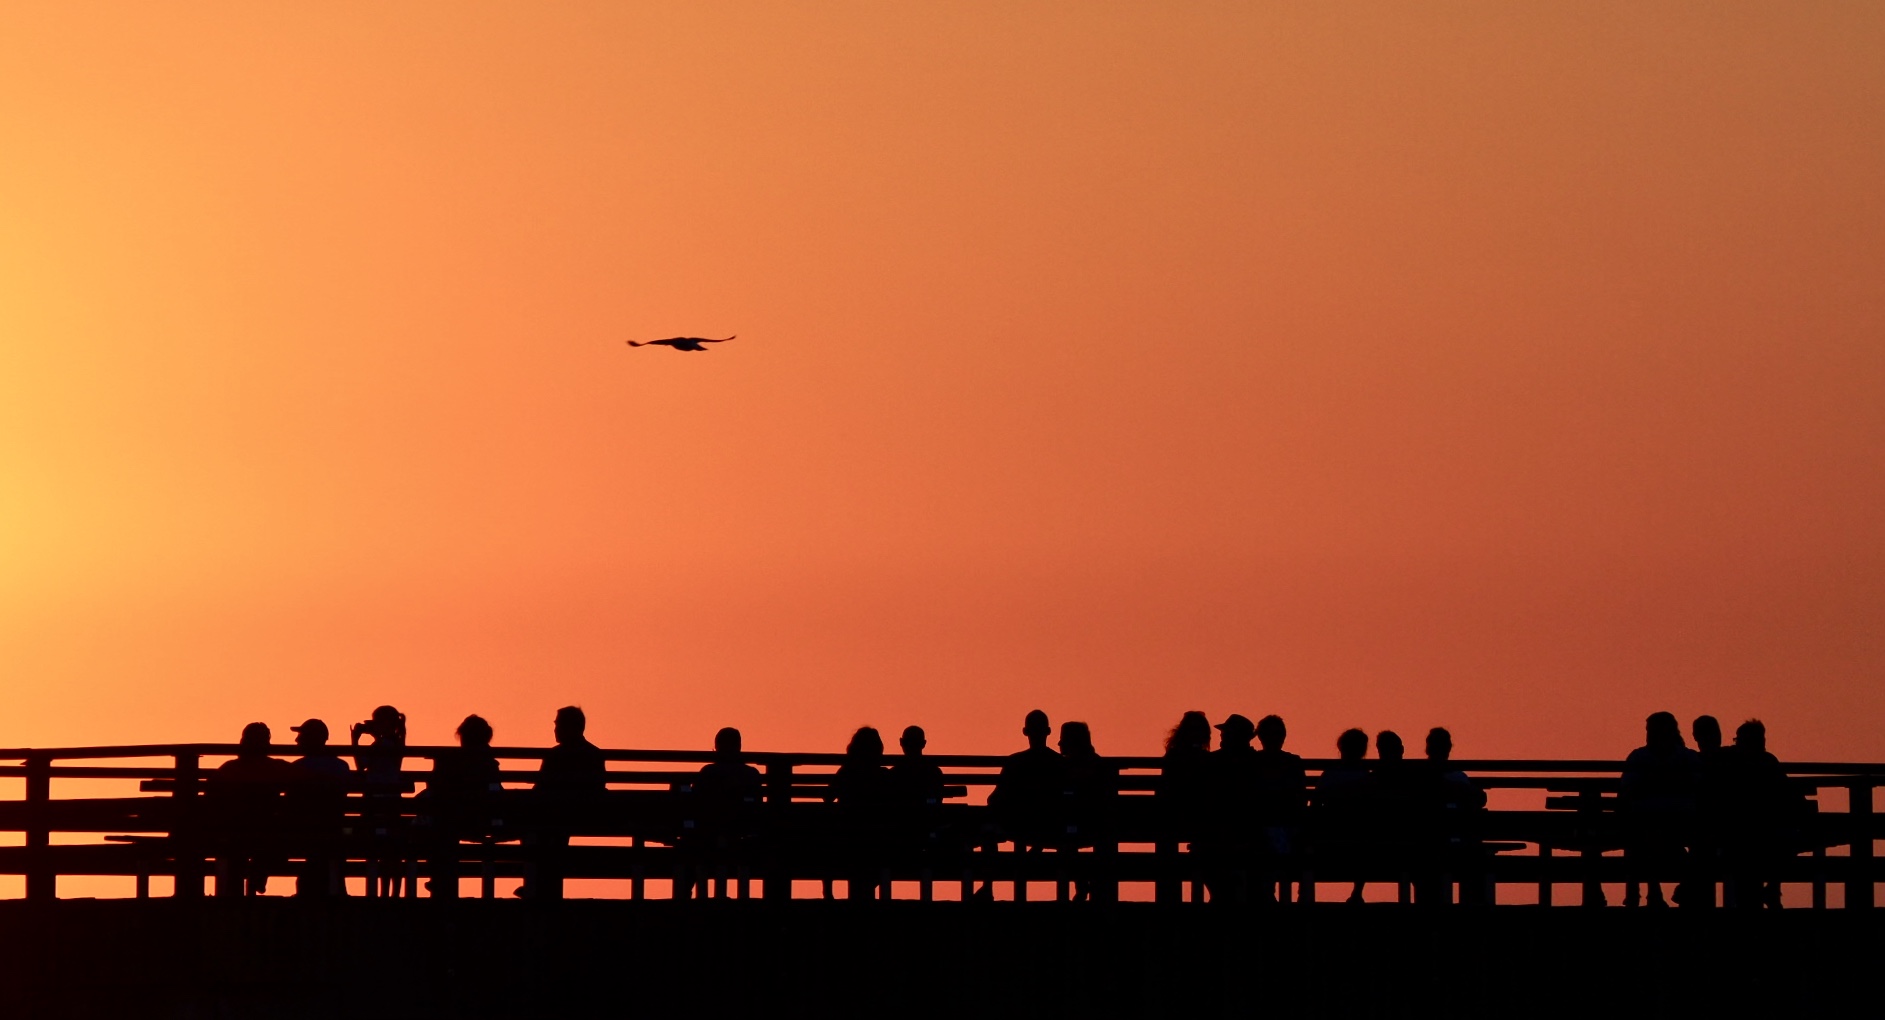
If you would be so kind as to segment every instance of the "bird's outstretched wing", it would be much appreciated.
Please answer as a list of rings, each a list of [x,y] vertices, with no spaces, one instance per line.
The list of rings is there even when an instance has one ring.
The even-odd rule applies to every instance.
[[[628,345],[632,347],[651,345],[665,345],[683,349],[692,346],[704,343],[715,343],[726,342],[737,337],[737,335],[733,335],[726,338],[715,339],[686,337],[677,337],[645,342],[627,341]]]

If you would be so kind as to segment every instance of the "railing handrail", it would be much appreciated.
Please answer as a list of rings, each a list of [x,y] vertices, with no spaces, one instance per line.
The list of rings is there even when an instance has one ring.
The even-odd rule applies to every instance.
[[[234,756],[244,749],[234,743],[179,743],[0,749],[0,761],[43,761],[172,757],[182,754],[205,756]],[[1450,768],[1469,773],[1537,773],[1598,776],[1621,773],[1626,763],[1610,759],[1461,759],[1445,762]],[[712,750],[598,748],[604,761],[688,764],[704,764],[722,758]],[[1804,761],[1780,763],[1783,770],[1796,777],[1823,776],[1885,779],[1885,763]],[[747,751],[737,756],[741,761],[758,766],[773,764],[841,766],[849,759],[840,752]],[[944,768],[1000,768],[1009,759],[1009,754],[924,754],[923,761]],[[1158,756],[1101,756],[1109,765],[1124,770],[1160,771],[1165,761]],[[555,750],[549,747],[500,746],[487,749],[497,759],[541,760]],[[408,745],[399,749],[401,756],[433,760],[458,753],[462,749],[453,745]],[[323,750],[344,758],[384,752],[371,745],[327,744]],[[267,750],[269,756],[291,758],[305,755],[308,749],[292,744],[272,744]],[[1303,766],[1312,773],[1340,764],[1340,759],[1303,758]],[[905,756],[886,754],[882,763],[895,766]],[[1407,764],[1423,764],[1428,760],[1409,758]],[[1371,767],[1380,764],[1379,759],[1366,760]]]

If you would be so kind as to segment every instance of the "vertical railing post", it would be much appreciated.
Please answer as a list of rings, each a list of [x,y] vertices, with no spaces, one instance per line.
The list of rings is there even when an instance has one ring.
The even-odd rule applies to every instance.
[[[201,899],[204,891],[204,871],[201,853],[198,797],[199,793],[199,755],[192,753],[180,753],[175,756],[172,798],[177,802],[176,817],[171,835],[174,848],[175,874],[173,895],[180,899]]]
[[[787,822],[793,793],[794,774],[791,762],[775,760],[768,763],[765,770],[766,792],[762,846],[765,856],[764,869],[761,876],[763,901],[772,902],[789,901],[792,897],[792,877],[783,851],[790,841],[780,837]]]
[[[1874,856],[1873,801],[1872,779],[1867,778],[1853,781],[1848,786],[1849,804],[1848,813],[1851,836],[1850,851],[1852,872],[1845,885],[1845,904],[1847,908],[1871,908],[1875,906],[1873,863]]]
[[[25,760],[27,817],[25,840],[27,850],[26,899],[31,900],[50,900],[56,898],[56,874],[50,865],[49,812],[51,759],[43,754],[29,754]]]
[[[1603,808],[1604,804],[1601,791],[1593,786],[1587,786],[1578,793],[1577,813],[1583,829],[1581,837],[1586,843],[1579,856],[1586,861],[1586,877],[1582,884],[1582,905],[1586,907],[1601,907],[1606,905],[1606,899],[1601,882],[1593,875],[1603,852],[1597,838],[1602,830]]]

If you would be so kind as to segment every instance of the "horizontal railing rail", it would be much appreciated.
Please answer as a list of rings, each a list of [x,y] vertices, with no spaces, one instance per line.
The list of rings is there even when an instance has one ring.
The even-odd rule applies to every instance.
[[[550,748],[497,747],[496,787],[467,801],[451,801],[431,788],[440,775],[425,767],[351,775],[326,787],[316,807],[289,785],[256,797],[234,794],[210,766],[243,750],[227,743],[0,749],[0,779],[24,779],[22,799],[0,802],[0,832],[24,833],[23,845],[0,848],[0,875],[25,875],[28,898],[55,899],[60,876],[130,876],[143,896],[155,876],[169,877],[178,897],[202,896],[211,877],[218,895],[241,895],[276,877],[293,877],[303,895],[332,895],[363,881],[367,895],[418,895],[426,878],[433,897],[455,897],[466,880],[491,897],[498,879],[522,879],[533,896],[556,899],[565,879],[616,879],[637,899],[663,881],[679,896],[744,894],[755,881],[766,899],[790,898],[800,880],[870,899],[908,881],[928,900],[938,882],[960,882],[962,899],[979,899],[998,882],[1025,900],[1030,882],[1052,882],[1056,898],[1115,899],[1122,883],[1152,883],[1158,899],[1315,900],[1318,883],[1388,882],[1401,899],[1494,902],[1501,887],[1531,886],[1540,905],[1554,905],[1556,885],[1576,885],[1586,906],[1606,903],[1605,884],[1637,889],[1670,882],[1711,903],[1767,896],[1772,882],[1806,884],[1814,907],[1827,907],[1837,887],[1847,908],[1871,908],[1884,873],[1873,847],[1885,834],[1885,817],[1873,812],[1873,789],[1885,783],[1885,763],[1784,762],[1799,810],[1756,818],[1731,805],[1657,822],[1620,797],[1622,761],[1460,759],[1446,764],[1495,797],[1485,810],[1419,811],[1389,802],[1340,817],[1316,804],[1319,774],[1337,761],[1305,758],[1304,801],[1265,813],[1175,813],[1161,796],[1162,758],[1114,757],[1101,804],[1071,796],[1032,820],[979,803],[1010,760],[1006,755],[924,755],[944,776],[942,804],[872,810],[834,803],[844,754],[753,751],[737,756],[762,774],[750,804],[715,806],[693,792],[702,766],[723,756],[701,750],[603,749],[605,791],[585,799],[530,789]],[[409,746],[397,750],[407,764],[437,763],[462,753],[457,747]],[[339,745],[324,751],[358,761],[387,756],[385,748]],[[91,782],[117,782],[120,796],[71,796]],[[267,753],[291,761],[306,749],[278,744]],[[1844,794],[1843,811],[1823,810],[1828,792]],[[53,842],[54,835],[104,838],[94,843]]]

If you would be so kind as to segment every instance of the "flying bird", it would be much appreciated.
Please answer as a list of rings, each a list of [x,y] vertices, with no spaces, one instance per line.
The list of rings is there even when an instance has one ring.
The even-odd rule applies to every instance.
[[[691,337],[677,337],[644,342],[628,341],[628,346],[635,347],[653,345],[668,346],[679,351],[705,351],[703,344],[724,342],[734,339],[737,335],[716,339],[711,339]]]

